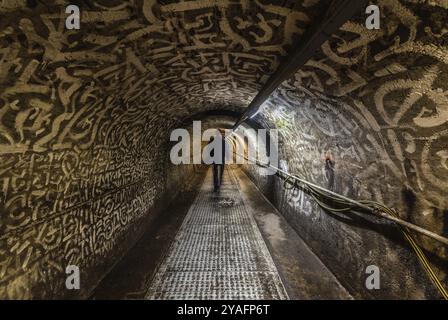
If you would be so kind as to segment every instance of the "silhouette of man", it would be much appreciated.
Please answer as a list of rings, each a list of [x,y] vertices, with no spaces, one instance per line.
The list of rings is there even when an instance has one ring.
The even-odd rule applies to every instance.
[[[226,154],[225,141],[220,133],[217,137],[212,137],[211,142],[214,142],[214,139],[218,139],[218,145],[221,150],[220,154],[217,155],[217,159],[215,159],[215,149],[212,149],[211,154],[214,160],[213,161],[213,174],[214,188],[214,192],[220,191],[219,190],[222,183],[223,176],[225,163],[225,152]]]

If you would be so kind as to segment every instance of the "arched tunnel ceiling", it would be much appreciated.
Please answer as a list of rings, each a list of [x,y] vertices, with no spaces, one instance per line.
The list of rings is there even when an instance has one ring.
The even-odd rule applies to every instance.
[[[193,121],[202,121],[202,122],[206,121],[210,123],[215,119],[220,122],[222,120],[227,123],[222,125],[227,128],[232,128],[235,123],[240,115],[240,113],[228,110],[209,110],[207,111],[199,112],[183,120],[183,122],[178,126],[183,127],[192,125]]]
[[[74,1],[81,6],[81,30],[66,30],[64,25],[66,0],[45,1],[2,1],[0,7],[0,82],[1,128],[0,143],[5,152],[43,151],[55,144],[58,149],[69,148],[75,144],[81,149],[87,149],[96,139],[106,141],[111,133],[134,122],[142,125],[162,119],[165,128],[181,123],[195,115],[210,110],[220,110],[238,113],[242,112],[293,45],[297,45],[303,32],[321,16],[328,4],[317,0],[291,1],[240,0],[230,1],[167,1],[145,0],[116,1],[104,0]],[[416,53],[409,61],[416,63],[415,70],[423,59],[435,59],[445,63],[448,55],[444,47],[443,26],[436,25],[446,20],[446,4],[442,1],[434,4],[440,11],[423,10],[430,18],[426,27],[412,11],[413,2],[409,1],[410,8],[395,0],[384,0],[379,3],[392,15],[381,30],[367,31],[359,21],[348,22],[295,76],[295,84],[304,91],[311,90],[335,97],[345,97],[358,90],[364,97],[369,89],[365,87],[378,79],[380,74],[400,73],[400,61],[390,62],[397,54]],[[431,38],[432,44],[425,44],[415,39],[422,36]],[[373,57],[374,65],[366,68],[366,56]],[[29,133],[33,136],[33,142],[26,138]]]
[[[448,2],[440,1],[429,4],[412,1],[385,0],[380,2],[383,19],[380,30],[366,30],[361,19],[357,18],[345,23],[302,68],[280,86],[267,101],[256,119],[266,127],[283,127],[291,144],[312,141],[321,134],[325,143],[320,145],[320,149],[333,149],[343,142],[346,135],[357,149],[350,157],[363,157],[375,150],[374,156],[380,157],[384,170],[418,194],[426,194],[425,198],[438,198],[429,201],[435,207],[447,204],[444,192],[448,184],[438,177],[446,173],[446,154],[448,122],[448,43],[447,38]],[[409,183],[410,170],[417,172],[416,182]],[[357,159],[358,164],[368,161]],[[436,197],[433,189],[438,189]]]
[[[27,1],[1,2],[0,47],[2,55],[0,74],[2,110],[8,113],[31,106],[27,114],[19,116],[17,132],[5,130],[2,138],[23,151],[27,143],[23,137],[24,131],[30,131],[43,138],[34,149],[39,150],[56,133],[42,129],[40,125],[27,126],[26,119],[32,112],[38,112],[40,121],[66,123],[76,113],[77,122],[71,130],[80,131],[95,125],[99,131],[102,123],[115,118],[116,125],[127,115],[139,112],[155,114],[175,122],[199,112],[216,109],[242,112],[266,80],[313,19],[319,8],[318,1],[222,1],[166,1],[144,0],[121,1],[101,0],[77,1],[81,8],[81,30],[66,30],[64,25],[66,1],[34,2],[35,8],[26,8]],[[61,145],[68,136],[58,139]],[[83,104],[83,111],[78,109]]]

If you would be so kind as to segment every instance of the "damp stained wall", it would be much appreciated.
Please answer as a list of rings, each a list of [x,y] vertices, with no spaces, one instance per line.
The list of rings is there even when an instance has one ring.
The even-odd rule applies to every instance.
[[[385,0],[379,2],[382,15],[381,30],[366,31],[361,21],[348,21],[295,76],[283,83],[265,104],[254,120],[265,127],[279,129],[280,141],[280,168],[292,173],[299,173],[311,181],[331,190],[355,199],[375,200],[397,209],[401,218],[447,237],[448,191],[448,4],[444,1],[433,2]],[[441,298],[398,229],[380,221],[363,221],[353,217],[333,216],[321,210],[308,195],[296,190],[286,190],[281,179],[262,176],[256,167],[246,166],[247,171],[258,185],[272,200],[306,242],[355,297],[404,299]],[[448,287],[448,249],[438,242],[416,235],[444,286]],[[365,286],[366,267],[373,264],[381,268],[381,290],[367,290]],[[334,167],[326,166],[326,157],[334,160]]]

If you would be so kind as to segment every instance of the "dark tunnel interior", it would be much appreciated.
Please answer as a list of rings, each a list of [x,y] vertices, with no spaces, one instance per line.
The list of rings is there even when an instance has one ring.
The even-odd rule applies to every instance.
[[[448,1],[387,0],[370,1],[379,9],[380,28],[366,28],[368,1],[283,0],[0,0],[0,299],[436,299],[448,299]],[[203,161],[173,164],[173,131],[200,138],[199,150],[188,144],[188,162],[203,151],[207,144],[200,136],[213,129],[224,131],[232,157],[240,150],[245,161],[217,166]],[[256,157],[266,149],[271,153],[267,162],[250,161],[251,149]],[[80,287],[70,288],[69,278],[74,267],[80,278]],[[218,191],[214,185],[216,169],[223,171]],[[260,131],[269,133],[264,143],[258,139]],[[380,283],[368,276],[379,273]]]

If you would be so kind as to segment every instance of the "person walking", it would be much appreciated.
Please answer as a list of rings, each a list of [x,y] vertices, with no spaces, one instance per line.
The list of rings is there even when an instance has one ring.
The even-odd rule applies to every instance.
[[[211,154],[214,160],[213,161],[213,174],[214,192],[218,192],[222,183],[224,170],[225,167],[226,143],[221,134],[220,134],[215,137],[212,138],[211,143],[213,143],[214,139],[218,139],[218,142],[217,147],[221,149],[218,153],[215,159],[215,149],[212,149]]]

